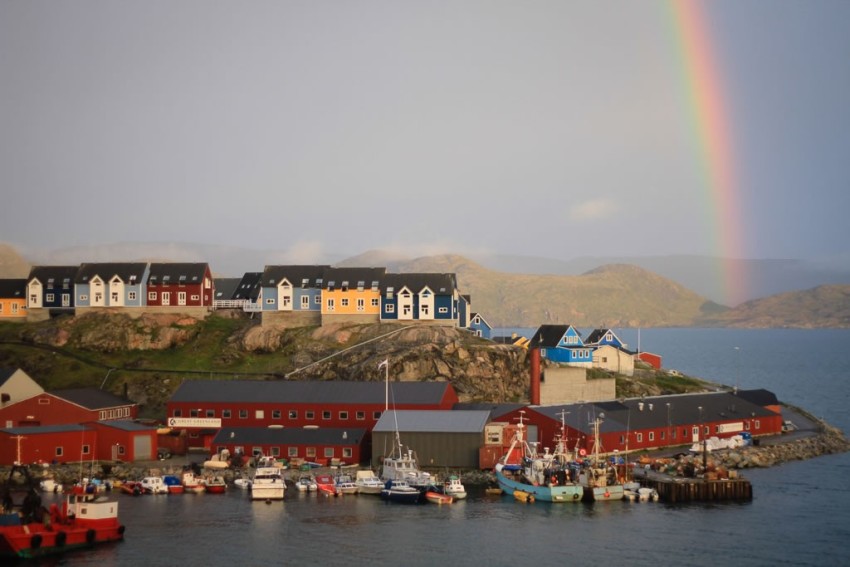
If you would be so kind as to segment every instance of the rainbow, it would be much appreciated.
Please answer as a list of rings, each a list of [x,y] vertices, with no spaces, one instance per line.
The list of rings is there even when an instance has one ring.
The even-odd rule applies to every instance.
[[[696,141],[701,177],[704,181],[709,226],[715,228],[710,245],[719,258],[718,277],[724,292],[725,303],[736,304],[746,297],[748,290],[748,277],[744,262],[739,259],[744,249],[741,211],[735,166],[735,155],[728,111],[724,97],[723,78],[717,67],[712,48],[708,22],[701,2],[693,0],[667,0],[678,50],[682,55],[681,62]]]

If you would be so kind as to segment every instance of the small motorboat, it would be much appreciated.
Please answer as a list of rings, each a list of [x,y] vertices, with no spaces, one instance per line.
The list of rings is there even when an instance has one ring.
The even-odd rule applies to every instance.
[[[173,475],[164,475],[162,478],[163,482],[166,487],[168,494],[184,494],[185,488],[180,480],[177,476]]]
[[[380,495],[381,491],[384,487],[384,483],[380,479],[372,470],[360,470],[356,472],[355,479],[355,484],[357,485],[359,494],[369,494]]]
[[[343,495],[348,494],[357,494],[359,488],[349,475],[345,474],[340,474],[335,479],[336,488],[338,493]]]
[[[437,504],[449,504],[453,503],[454,499],[452,496],[443,493],[436,490],[426,490],[425,494],[424,494],[426,501]]]
[[[168,494],[168,489],[164,482],[162,477],[157,476],[155,477],[144,477],[140,483],[142,491],[146,494]]]
[[[204,484],[205,492],[212,494],[221,494],[225,493],[226,489],[226,483],[223,477],[218,475],[216,475],[205,478],[203,484]]]
[[[296,487],[299,492],[314,492],[318,490],[318,486],[314,477],[312,474],[301,474],[295,484]]]
[[[418,489],[409,485],[407,481],[398,479],[391,479],[386,482],[384,487],[381,492],[381,498],[391,502],[404,503],[419,503],[422,495]]]
[[[465,488],[461,481],[459,476],[455,475],[451,475],[445,482],[443,488],[443,492],[447,495],[451,496],[458,500],[467,498],[467,493]]]
[[[326,496],[338,496],[339,492],[338,491],[333,477],[328,474],[320,474],[315,476],[315,480],[318,488],[319,493],[323,494]]]

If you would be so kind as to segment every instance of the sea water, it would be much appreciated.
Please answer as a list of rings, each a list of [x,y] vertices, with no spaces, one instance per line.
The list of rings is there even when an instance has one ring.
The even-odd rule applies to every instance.
[[[323,497],[288,491],[286,502],[251,502],[246,492],[234,489],[223,495],[169,495],[136,497],[118,494],[121,520],[127,527],[125,542],[42,561],[37,565],[149,567],[296,565],[349,566],[501,565],[850,565],[850,454],[840,454],[743,472],[753,485],[753,501],[744,503],[694,503],[684,504],[611,502],[588,504],[519,503],[506,496],[487,496],[480,487],[470,487],[469,499],[442,506],[390,504],[372,496]],[[665,367],[724,384],[772,390],[784,402],[796,404],[847,432],[850,422],[846,409],[850,396],[850,330],[642,329],[641,349],[663,355]],[[637,330],[614,330],[632,349],[637,348]]]

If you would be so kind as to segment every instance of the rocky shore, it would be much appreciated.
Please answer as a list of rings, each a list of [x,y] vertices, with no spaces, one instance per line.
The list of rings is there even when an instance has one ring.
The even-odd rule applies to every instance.
[[[819,420],[817,431],[796,433],[758,439],[760,443],[740,448],[710,453],[706,459],[707,468],[703,470],[703,458],[701,454],[691,454],[667,455],[647,453],[632,456],[637,467],[645,467],[674,476],[701,476],[705,474],[719,478],[734,476],[741,469],[776,466],[783,463],[850,451],[850,442],[840,430]],[[59,484],[70,486],[87,477],[108,481],[140,480],[146,476],[180,475],[186,467],[193,466],[193,461],[186,457],[178,457],[169,460],[138,463],[98,463],[94,464],[34,465],[30,467],[31,474],[35,480],[52,479]],[[464,483],[472,486],[492,483],[495,479],[491,471],[469,470],[460,472]],[[252,470],[248,465],[243,467],[216,470],[231,486],[236,479],[248,477]],[[298,471],[288,471],[288,478],[293,480]],[[3,469],[3,479],[7,478],[9,467]],[[446,471],[431,471],[438,475]],[[327,468],[324,472],[334,472]]]

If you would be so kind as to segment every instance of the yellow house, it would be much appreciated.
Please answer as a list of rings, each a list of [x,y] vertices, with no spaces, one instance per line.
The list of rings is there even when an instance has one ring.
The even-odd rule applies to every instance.
[[[22,321],[26,320],[27,314],[26,285],[27,279],[0,279],[0,320],[18,320]]]
[[[325,271],[323,280],[321,301],[322,325],[333,322],[352,321],[361,322],[371,320],[378,321],[380,317],[381,301],[380,283],[386,273],[384,268],[330,268]]]

